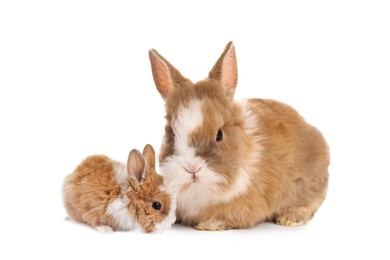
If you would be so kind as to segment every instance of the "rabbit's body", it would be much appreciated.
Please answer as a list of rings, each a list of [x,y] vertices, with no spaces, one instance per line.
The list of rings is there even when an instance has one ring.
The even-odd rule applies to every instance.
[[[215,192],[206,188],[201,184],[193,184],[179,193],[177,213],[182,223],[204,229],[250,228],[260,222],[274,219],[281,225],[299,225],[307,222],[318,208],[326,196],[327,178],[327,166],[329,161],[327,144],[323,140],[322,135],[314,127],[310,127],[297,112],[288,106],[274,100],[250,99],[237,104],[242,113],[244,119],[243,124],[247,140],[241,143],[240,152],[247,159],[240,159],[242,165],[237,167],[237,177],[224,190]]]
[[[292,108],[284,104],[273,100],[251,99],[236,103],[233,99],[237,81],[236,61],[233,44],[229,44],[206,79],[194,84],[183,76],[159,54],[153,50],[150,52],[153,74],[158,90],[166,102],[167,120],[164,139],[160,153],[160,165],[168,188],[177,193],[177,218],[184,224],[207,230],[220,230],[234,228],[248,228],[267,220],[274,220],[279,224],[288,226],[301,225],[310,220],[325,198],[327,187],[329,156],[328,147],[320,132],[309,124]]]
[[[115,230],[127,231],[135,228],[136,224],[135,218],[128,212],[127,207],[129,203],[126,194],[128,187],[126,165],[112,160],[106,156],[102,155],[89,156],[80,164],[72,175],[69,175],[64,183],[64,192],[65,202],[70,218],[78,222],[87,223],[96,229],[99,226],[107,226]],[[118,211],[116,209],[124,209]]]
[[[155,161],[154,151],[151,146],[146,146],[144,152],[145,157],[135,149],[130,153],[127,166],[122,163],[115,161],[104,155],[96,155],[88,157],[77,167],[73,173],[65,178],[63,186],[63,198],[65,207],[71,219],[89,225],[99,231],[108,232],[115,230],[124,231],[131,230],[138,226],[145,232],[159,231],[171,226],[175,220],[175,210],[176,206],[174,198],[165,189],[163,185],[163,177],[157,174],[154,168]],[[159,203],[158,209],[153,203]]]

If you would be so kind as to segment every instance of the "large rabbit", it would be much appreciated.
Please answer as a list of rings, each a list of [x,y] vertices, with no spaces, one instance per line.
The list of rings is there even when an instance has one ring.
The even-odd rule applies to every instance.
[[[277,101],[265,99],[249,99],[238,102],[233,99],[237,83],[237,66],[234,45],[230,42],[210,72],[207,78],[194,84],[186,78],[155,50],[150,50],[149,54],[154,81],[159,92],[165,101],[167,123],[159,157],[161,171],[165,179],[167,188],[177,194],[177,217],[181,223],[203,230],[222,230],[236,228],[249,228],[261,222],[272,221],[285,226],[303,225],[311,219],[325,198],[327,190],[329,157],[328,146],[320,132],[314,127],[310,125],[291,107]]]

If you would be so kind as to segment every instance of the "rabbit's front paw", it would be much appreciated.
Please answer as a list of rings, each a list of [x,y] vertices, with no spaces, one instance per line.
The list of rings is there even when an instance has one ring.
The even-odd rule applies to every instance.
[[[207,222],[202,222],[195,226],[194,228],[198,230],[207,231],[220,231],[225,230],[227,229],[225,225],[221,222],[218,221],[214,222],[209,221]]]
[[[313,214],[308,208],[304,207],[291,207],[278,216],[277,216],[275,220],[278,225],[286,226],[290,227],[299,226],[306,224],[312,217]]]
[[[113,229],[111,227],[107,226],[106,226],[102,225],[104,226],[99,226],[95,227],[95,230],[102,233],[113,233]]]

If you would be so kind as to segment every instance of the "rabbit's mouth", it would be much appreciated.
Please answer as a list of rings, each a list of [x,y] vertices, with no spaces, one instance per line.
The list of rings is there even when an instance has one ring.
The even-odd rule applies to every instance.
[[[196,173],[192,174],[192,182],[197,182],[198,180],[198,178],[196,174],[194,174]]]
[[[189,164],[185,166],[183,166],[183,167],[186,173],[190,174],[190,181],[196,183],[194,182],[199,182],[199,173],[202,169],[204,166],[205,165],[194,164]]]
[[[189,173],[187,180],[187,183],[191,185],[191,184],[196,183],[201,184],[201,179],[198,174],[194,173]]]
[[[193,167],[185,166],[187,167],[183,166],[183,170],[182,174],[187,176],[185,178],[187,184],[190,186],[197,185],[202,186],[205,188],[214,189],[219,184],[224,182],[224,180],[220,177],[221,176],[209,168],[205,162],[203,162],[203,163],[191,165]]]

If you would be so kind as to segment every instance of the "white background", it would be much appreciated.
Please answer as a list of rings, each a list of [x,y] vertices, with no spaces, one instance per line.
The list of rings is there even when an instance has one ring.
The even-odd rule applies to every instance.
[[[388,1],[199,1],[15,1],[0,1],[0,215],[1,259],[138,259],[152,257],[162,259],[242,258],[265,259],[281,258],[298,259],[352,259],[361,255],[363,259],[389,259],[389,183],[390,129],[389,125],[390,49],[390,10]],[[304,227],[287,228],[268,223],[259,225],[253,229],[218,232],[202,232],[178,225],[159,235],[148,235],[137,232],[100,234],[85,226],[65,221],[66,214],[61,201],[61,183],[86,155],[103,153],[124,162],[131,148],[142,149],[147,142],[159,150],[164,124],[164,105],[153,83],[148,56],[149,48],[156,48],[187,77],[195,81],[204,78],[229,40],[234,40],[238,59],[239,79],[236,98],[257,97],[277,99],[293,106],[311,123],[322,131],[331,148],[330,184],[328,197],[312,221]]]

